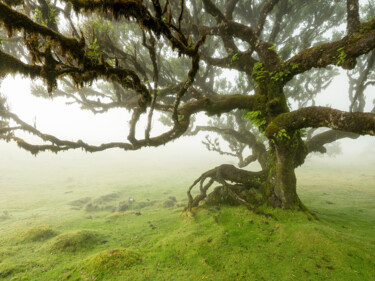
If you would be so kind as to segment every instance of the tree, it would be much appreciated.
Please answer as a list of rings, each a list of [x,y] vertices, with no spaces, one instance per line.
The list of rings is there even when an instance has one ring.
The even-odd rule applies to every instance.
[[[223,151],[218,142],[207,138],[206,144],[209,149],[239,157],[241,168],[257,160],[262,169],[255,172],[237,168],[232,165],[222,165],[202,174],[188,190],[189,211],[205,198],[208,202],[228,201],[243,205],[257,212],[257,205],[266,204],[275,207],[307,210],[297,195],[295,170],[311,152],[325,152],[324,145],[345,137],[355,138],[361,135],[375,135],[375,110],[365,113],[365,88],[374,84],[375,20],[372,0],[360,5],[358,0],[337,1],[279,0],[178,1],[99,0],[42,0],[4,1],[0,2],[0,21],[8,36],[2,43],[0,53],[0,76],[18,73],[35,80],[42,79],[47,88],[35,82],[32,94],[44,97],[61,96],[95,113],[102,113],[114,108],[124,108],[132,113],[127,142],[106,143],[96,147],[82,141],[67,141],[42,132],[23,121],[6,106],[4,98],[0,100],[1,138],[13,142],[34,154],[48,150],[55,152],[78,148],[91,152],[115,148],[134,150],[147,146],[163,145],[177,138],[203,131],[216,132],[229,143],[230,152]],[[329,107],[314,106],[315,95],[328,86],[339,68],[349,70],[351,104],[348,113]],[[39,137],[44,144],[31,144],[16,135],[18,130],[29,132]],[[170,127],[169,131],[157,136],[152,136],[152,123],[157,119]],[[208,126],[194,126],[194,115],[203,112],[213,118]],[[142,115],[147,115],[147,125],[142,139],[136,138],[137,125]],[[195,185],[200,185],[200,194],[193,198],[190,192]],[[244,157],[245,148],[251,148],[251,156]],[[208,194],[208,190],[216,182],[221,184]],[[228,70],[237,73],[229,79],[226,74]],[[318,128],[330,128],[322,132]],[[64,29],[62,22],[69,27]]]

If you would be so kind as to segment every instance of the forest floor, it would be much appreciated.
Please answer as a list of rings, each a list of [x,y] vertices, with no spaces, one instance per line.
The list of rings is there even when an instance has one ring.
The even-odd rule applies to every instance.
[[[117,184],[101,182],[94,184],[77,183],[74,178],[66,178],[63,182],[38,184],[34,182],[9,188],[4,187],[8,179],[0,180],[0,280],[213,280],[375,280],[375,171],[373,166],[359,167],[308,165],[297,171],[298,181],[298,192],[303,202],[320,217],[320,221],[311,221],[301,212],[265,210],[274,214],[278,220],[256,215],[241,207],[200,207],[191,218],[181,214],[187,201],[186,189],[199,174],[188,172],[171,180],[169,177],[145,173],[135,175]],[[129,203],[129,197],[134,198],[135,202]]]

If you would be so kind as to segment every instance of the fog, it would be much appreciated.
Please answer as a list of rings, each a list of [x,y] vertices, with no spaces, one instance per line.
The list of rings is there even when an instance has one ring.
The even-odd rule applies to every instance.
[[[58,184],[73,181],[82,185],[96,183],[104,184],[125,183],[129,177],[133,179],[147,177],[151,180],[174,178],[191,174],[191,181],[207,170],[224,163],[237,164],[237,159],[206,150],[201,141],[207,133],[201,133],[193,137],[183,137],[173,142],[157,148],[144,148],[138,151],[124,151],[117,149],[94,153],[87,153],[81,150],[62,152],[56,154],[49,152],[40,153],[36,157],[18,147],[15,143],[0,142],[1,159],[0,164],[0,186],[4,188],[19,187],[26,187],[28,183],[53,183]],[[58,98],[47,100],[34,97],[29,94],[29,85],[27,80],[17,77],[6,79],[2,84],[1,92],[6,94],[12,111],[17,113],[21,118],[30,123],[35,119],[38,129],[45,133],[54,134],[62,139],[73,140],[81,139],[89,143],[98,144],[103,142],[120,141],[126,140],[128,115],[124,110],[115,110],[109,113],[95,115],[88,111],[82,111],[79,107],[72,105],[66,105],[64,100]],[[337,166],[350,166],[354,164],[361,166],[375,164],[375,138],[367,136],[362,136],[355,140],[348,139],[339,141],[341,152],[330,157],[326,155],[315,154],[308,157],[302,169],[309,169],[310,165]],[[336,108],[344,110],[347,106],[346,87],[345,76],[341,75],[333,81],[332,85],[323,93],[318,96],[316,105],[325,105],[330,104]],[[156,125],[152,132],[161,133],[166,128]],[[203,124],[208,119],[203,115],[199,115],[197,121]],[[252,164],[248,169],[259,170],[258,164]],[[31,140],[36,140],[31,136],[24,136]],[[375,89],[371,87],[369,93]]]

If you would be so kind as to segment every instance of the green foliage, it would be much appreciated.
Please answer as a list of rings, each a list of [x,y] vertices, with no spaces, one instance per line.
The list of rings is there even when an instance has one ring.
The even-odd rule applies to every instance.
[[[33,20],[39,22],[44,22],[44,19],[43,19],[41,11],[38,9],[34,9],[36,10],[33,10],[34,15],[33,16]]]
[[[256,80],[259,80],[265,77],[264,75],[267,71],[264,70],[264,67],[262,63],[261,62],[257,62],[256,64],[255,62],[252,72],[252,76],[255,77]]]
[[[337,56],[338,60],[337,64],[335,65],[340,65],[344,63],[347,56],[347,55],[343,49],[345,48],[343,47],[341,48],[340,48],[337,50],[338,54]]]
[[[52,24],[56,24],[57,22],[56,13],[56,9],[52,8],[52,7],[48,0],[47,2],[48,8],[48,17],[46,18],[43,16],[42,11],[38,10],[40,9],[35,9],[32,11],[33,15],[33,20],[47,26],[47,25]]]
[[[239,60],[238,55],[238,53],[237,53],[233,55],[231,59],[231,63],[233,63]]]
[[[99,48],[100,47],[97,42],[97,38],[93,39],[95,40],[90,40],[90,45],[89,43],[88,47],[89,50],[87,54],[92,60],[96,60],[98,59],[100,55]]]
[[[278,140],[286,139],[289,140],[292,138],[290,136],[285,129],[282,129],[280,130],[276,133],[274,134],[274,138],[276,138]]]
[[[272,50],[272,51],[276,52],[275,47],[276,46],[274,42],[270,42],[272,46],[268,48],[268,50]]]
[[[266,124],[267,122],[265,118],[263,117],[262,116],[262,112],[260,111],[252,111],[244,110],[244,112],[242,116],[243,119],[248,121],[258,127],[260,127]]]
[[[281,81],[281,82],[284,81],[284,78],[292,73],[288,70],[282,71],[276,71],[272,72],[266,71],[265,72],[263,64],[260,62],[256,62],[258,63],[255,63],[253,68],[252,75],[258,81],[265,77],[266,74],[268,74],[272,80],[276,82]],[[299,66],[297,65],[299,64],[293,64],[292,69],[294,69]]]
[[[114,30],[112,23],[110,21],[97,18],[97,19],[91,22],[92,26],[93,25],[95,32],[110,33],[112,33]]]
[[[184,115],[178,115],[178,121],[180,121],[184,120]]]
[[[292,68],[292,70],[294,70],[300,66],[298,65],[300,64],[296,63],[291,62],[290,65]]]
[[[284,73],[284,71],[276,72],[271,72],[270,75],[272,80],[276,82],[279,81],[283,81],[285,76],[289,75],[291,72],[288,70],[287,69]]]
[[[49,7],[49,11],[48,22],[51,23],[57,23],[56,18],[56,9],[50,8]]]
[[[115,66],[115,59],[107,59],[107,63],[113,67]]]

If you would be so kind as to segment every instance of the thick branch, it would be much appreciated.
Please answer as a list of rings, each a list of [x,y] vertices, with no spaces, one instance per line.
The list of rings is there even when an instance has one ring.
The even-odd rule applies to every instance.
[[[210,34],[214,34],[218,30],[218,35],[223,36],[223,40],[227,36],[234,36],[243,40],[247,42],[251,45],[252,49],[256,51],[265,65],[272,68],[280,64],[280,60],[278,56],[274,50],[272,50],[272,45],[259,39],[255,30],[247,26],[226,18],[224,14],[220,10],[211,0],[203,0],[206,11],[214,17],[218,23],[218,29],[212,29],[209,27],[202,27],[204,31],[204,29],[210,29]]]
[[[252,96],[247,96],[235,95],[220,98],[216,101],[211,101],[207,98],[202,99],[182,106],[179,110],[179,114],[181,118],[180,122],[175,123],[172,129],[156,137],[139,140],[135,140],[135,132],[130,132],[129,135],[131,143],[115,143],[103,144],[99,146],[92,146],[80,140],[76,142],[63,140],[51,135],[44,134],[32,126],[21,120],[17,115],[5,110],[0,110],[0,117],[7,119],[11,119],[21,127],[21,130],[34,134],[46,142],[51,142],[53,145],[42,146],[29,144],[18,138],[13,138],[19,145],[35,154],[42,151],[49,150],[56,152],[71,149],[81,148],[89,152],[102,151],[111,148],[120,148],[126,150],[135,150],[147,146],[159,146],[167,143],[183,135],[189,127],[190,115],[203,111],[209,114],[218,114],[230,111],[236,108],[254,110],[258,110],[265,107],[264,97],[256,95]],[[135,131],[136,120],[132,126]]]
[[[257,143],[255,136],[249,132],[245,135],[238,132],[233,129],[224,129],[216,127],[208,126],[197,126],[194,131],[188,134],[191,135],[195,135],[201,131],[215,132],[216,133],[220,134],[224,134],[233,136],[236,140],[242,143],[246,144],[250,147],[251,147]]]
[[[364,92],[368,84],[366,85],[367,80],[368,82],[368,77],[375,64],[375,51],[372,51],[372,52],[369,58],[366,63],[368,63],[367,64],[366,68],[361,71],[360,70],[360,75],[358,79],[353,79],[349,77],[351,83],[350,84],[350,91],[351,91],[355,90],[355,94],[350,93],[351,104],[350,105],[350,111],[363,111],[365,105],[364,96]],[[359,99],[359,106],[355,107],[356,103]],[[355,88],[353,89],[354,84],[355,82]]]
[[[30,77],[31,79],[36,78],[41,76],[42,70],[42,66],[30,65],[24,63],[20,60],[13,56],[3,52],[0,49],[0,77],[9,74],[21,74]]]
[[[358,0],[347,0],[347,33],[350,34],[359,31],[361,23],[360,22],[359,11],[359,7]]]
[[[317,135],[312,138],[308,141],[306,143],[309,153],[313,152],[317,152],[324,153],[326,152],[324,145],[327,144],[331,143],[340,139],[347,138],[355,139],[359,137],[359,135],[354,133],[334,130],[330,130],[325,132],[324,132]]]
[[[240,0],[227,0],[225,7],[225,17],[228,19],[232,19],[232,15],[234,10],[236,6],[239,1]]]
[[[230,55],[224,58],[213,58],[206,55],[202,54],[203,59],[208,63],[212,65],[217,66],[224,68],[235,69],[239,71],[243,71],[250,72],[253,68],[256,61],[252,56],[252,52],[238,52],[234,55],[232,50],[232,55]]]
[[[50,39],[50,40],[54,41],[60,45],[62,49],[63,53],[70,53],[73,57],[81,62],[84,54],[84,48],[85,44],[84,40],[78,41],[77,39],[73,38],[66,37],[45,26],[39,24],[34,22],[29,18],[25,15],[16,11],[1,3],[0,4],[0,21],[4,24],[7,31],[10,37],[14,31],[23,31],[30,34],[39,34]]]
[[[184,115],[189,115],[200,112],[206,112],[210,116],[215,114],[219,115],[223,113],[229,112],[235,109],[247,109],[251,111],[264,110],[266,105],[266,98],[261,95],[252,95],[248,96],[238,95],[231,95],[227,96],[222,96],[218,97],[214,100],[210,100],[209,98],[203,98],[195,102],[187,104],[181,108],[180,113]]]
[[[285,63],[286,68],[291,72],[289,76],[292,77],[297,74],[307,71],[314,67],[321,68],[331,65],[339,65],[346,69],[351,69],[355,67],[355,59],[361,55],[368,53],[375,48],[375,17],[370,21],[362,24],[359,32],[347,36],[340,40],[307,49],[302,51]]]
[[[290,132],[294,130],[310,127],[316,128],[321,127],[328,127],[332,129],[364,135],[375,135],[375,114],[358,112],[346,112],[326,107],[311,106],[287,113],[282,114],[275,118],[267,127],[265,132],[267,137],[277,137],[280,130],[285,130]]]
[[[127,19],[136,18],[141,27],[151,30],[158,36],[162,33],[171,43],[173,48],[177,48],[179,52],[193,57],[197,52],[199,47],[203,42],[199,41],[196,45],[192,46],[189,44],[187,39],[180,30],[169,22],[163,22],[160,11],[158,12],[156,17],[153,17],[146,5],[144,5],[141,1],[133,0],[124,0],[120,1],[114,0],[101,1],[95,0],[96,1],[74,0],[65,0],[68,2],[72,3],[74,9],[77,13],[81,10],[88,12],[94,12],[106,14],[111,13],[116,20],[122,17]],[[174,29],[178,34],[176,37],[172,32]],[[153,1],[154,7],[160,1]]]
[[[256,28],[256,33],[259,37],[263,29],[266,19],[268,15],[273,9],[275,5],[280,1],[278,0],[268,0],[267,3],[266,1],[262,7],[259,18],[257,27]]]

